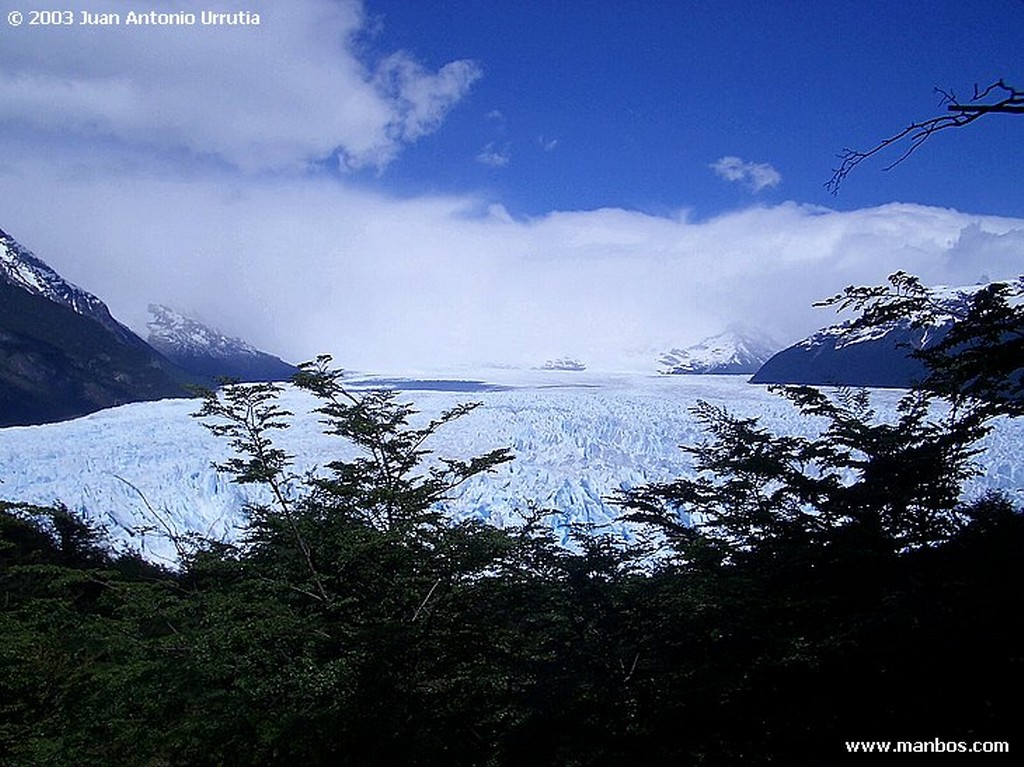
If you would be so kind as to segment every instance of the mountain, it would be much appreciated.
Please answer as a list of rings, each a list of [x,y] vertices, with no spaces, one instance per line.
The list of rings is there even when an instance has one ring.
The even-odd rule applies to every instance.
[[[135,344],[141,340],[131,330],[114,319],[103,301],[94,295],[67,281],[33,253],[22,246],[4,231],[0,229],[0,281],[21,288],[31,294],[43,297],[99,324],[124,343]]]
[[[952,327],[955,317],[965,313],[972,296],[984,285],[958,287],[937,286],[928,289],[940,313],[930,323],[914,327],[909,319],[901,319],[884,326],[853,329],[848,321],[821,330],[792,346],[779,352],[764,364],[750,380],[756,384],[806,384],[810,385],[897,388],[908,388],[922,381],[928,373],[924,363],[912,356],[913,352],[927,348],[941,341]]]
[[[910,355],[913,351],[923,349],[941,340],[951,326],[951,322],[929,327],[912,327],[908,320],[901,320],[883,328],[870,328],[851,331],[848,323],[831,326],[820,331],[775,355],[762,366],[750,380],[756,384],[807,384],[811,385],[898,388],[907,388],[923,380],[927,373],[924,363]]]
[[[111,316],[105,304],[97,297],[63,279],[48,265],[0,229],[0,426],[34,424],[63,420],[127,402],[183,396],[189,377]]]
[[[754,331],[733,329],[705,339],[694,345],[682,349],[674,348],[660,357],[659,362],[665,374],[752,374],[778,350],[778,345],[766,337]]]
[[[241,339],[227,336],[165,306],[152,304],[148,307],[153,319],[147,324],[150,331],[148,343],[181,368],[195,375],[210,379],[225,377],[246,381],[287,381],[298,369],[273,355],[258,350]]]

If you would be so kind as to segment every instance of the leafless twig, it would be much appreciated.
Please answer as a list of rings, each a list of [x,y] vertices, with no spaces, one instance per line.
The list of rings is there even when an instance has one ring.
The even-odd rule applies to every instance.
[[[936,88],[936,92],[941,95],[940,105],[945,105],[948,113],[925,120],[912,123],[898,133],[882,141],[866,152],[846,148],[836,156],[841,162],[824,186],[835,196],[841,184],[853,169],[865,160],[895,145],[902,145],[907,148],[883,170],[889,170],[902,162],[934,134],[945,129],[964,127],[985,115],[994,113],[1011,114],[1024,114],[1024,91],[1008,85],[1001,79],[981,89],[975,84],[973,96],[968,104],[960,102],[953,92]]]

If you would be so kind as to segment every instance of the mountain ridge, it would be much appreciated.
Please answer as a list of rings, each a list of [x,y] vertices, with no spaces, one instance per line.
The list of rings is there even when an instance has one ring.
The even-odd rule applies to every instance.
[[[674,348],[662,354],[658,361],[663,366],[662,373],[670,375],[732,375],[753,374],[778,350],[779,345],[760,332],[741,328],[731,328],[721,333],[708,337],[697,343],[684,348]]]
[[[64,279],[45,262],[0,229],[0,426],[27,425],[64,420],[128,402],[187,396],[185,385],[196,380],[157,352],[125,326],[113,318],[103,300]]]
[[[152,319],[146,324],[150,332],[146,342],[185,371],[210,379],[230,378],[242,381],[274,381],[289,380],[299,369],[273,355],[260,350],[238,337],[231,337],[169,307],[153,303],[148,306]]]
[[[105,303],[96,296],[62,277],[50,266],[6,232],[0,228],[0,279],[33,294],[46,298],[98,323],[123,342],[133,344],[141,340],[136,334],[113,317]]]
[[[904,317],[884,325],[858,328],[848,321],[827,326],[774,355],[755,373],[750,382],[756,384],[786,384],[891,388],[908,388],[920,384],[929,373],[923,361],[914,356],[915,352],[929,348],[942,340],[952,327],[956,316],[965,309],[971,295],[984,286],[977,285],[966,287],[937,286],[929,289],[942,311],[930,324],[916,324]]]

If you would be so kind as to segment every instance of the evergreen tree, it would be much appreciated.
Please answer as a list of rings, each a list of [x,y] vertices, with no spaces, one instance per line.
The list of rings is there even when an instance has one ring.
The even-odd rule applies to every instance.
[[[1020,684],[1021,651],[1004,640],[1021,601],[1015,585],[1021,566],[1001,552],[1010,539],[1020,543],[1021,516],[1003,497],[963,498],[964,481],[975,474],[979,443],[1000,417],[1019,415],[1023,310],[1010,299],[1020,293],[1020,283],[992,285],[962,299],[956,324],[942,341],[920,354],[932,372],[922,386],[901,398],[894,423],[878,420],[867,392],[790,387],[779,389],[804,415],[824,419],[818,437],[776,436],[758,423],[701,402],[694,410],[710,436],[687,451],[694,456],[696,476],[639,487],[617,495],[627,519],[659,531],[668,551],[658,567],[675,598],[678,631],[691,633],[702,662],[696,665],[664,646],[690,674],[671,685],[666,707],[678,716],[696,714],[709,733],[692,746],[711,763],[739,760],[768,763],[784,754],[796,764],[841,757],[843,741],[868,738],[898,739],[1010,737],[1013,690]],[[905,315],[922,324],[950,316],[950,304],[907,275],[896,274],[889,287],[849,289],[826,303],[862,311],[853,328],[884,324]]]

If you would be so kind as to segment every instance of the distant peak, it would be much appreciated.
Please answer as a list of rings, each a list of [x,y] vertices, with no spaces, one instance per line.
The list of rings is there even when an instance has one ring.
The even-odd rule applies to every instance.
[[[152,318],[147,324],[150,334],[149,343],[164,353],[183,354],[199,354],[216,357],[260,354],[259,350],[249,344],[240,338],[228,336],[206,325],[201,322],[165,305],[153,303],[147,307]]]
[[[779,345],[760,331],[733,326],[721,333],[684,348],[674,348],[662,355],[659,360],[663,372],[669,374],[746,374],[754,372],[779,349]]]
[[[148,308],[152,318],[147,324],[150,332],[148,342],[170,360],[188,372],[213,378],[222,377],[234,378],[242,381],[287,380],[296,372],[296,368],[274,356],[261,351],[240,338],[228,336],[170,307],[160,304],[150,304]]]

